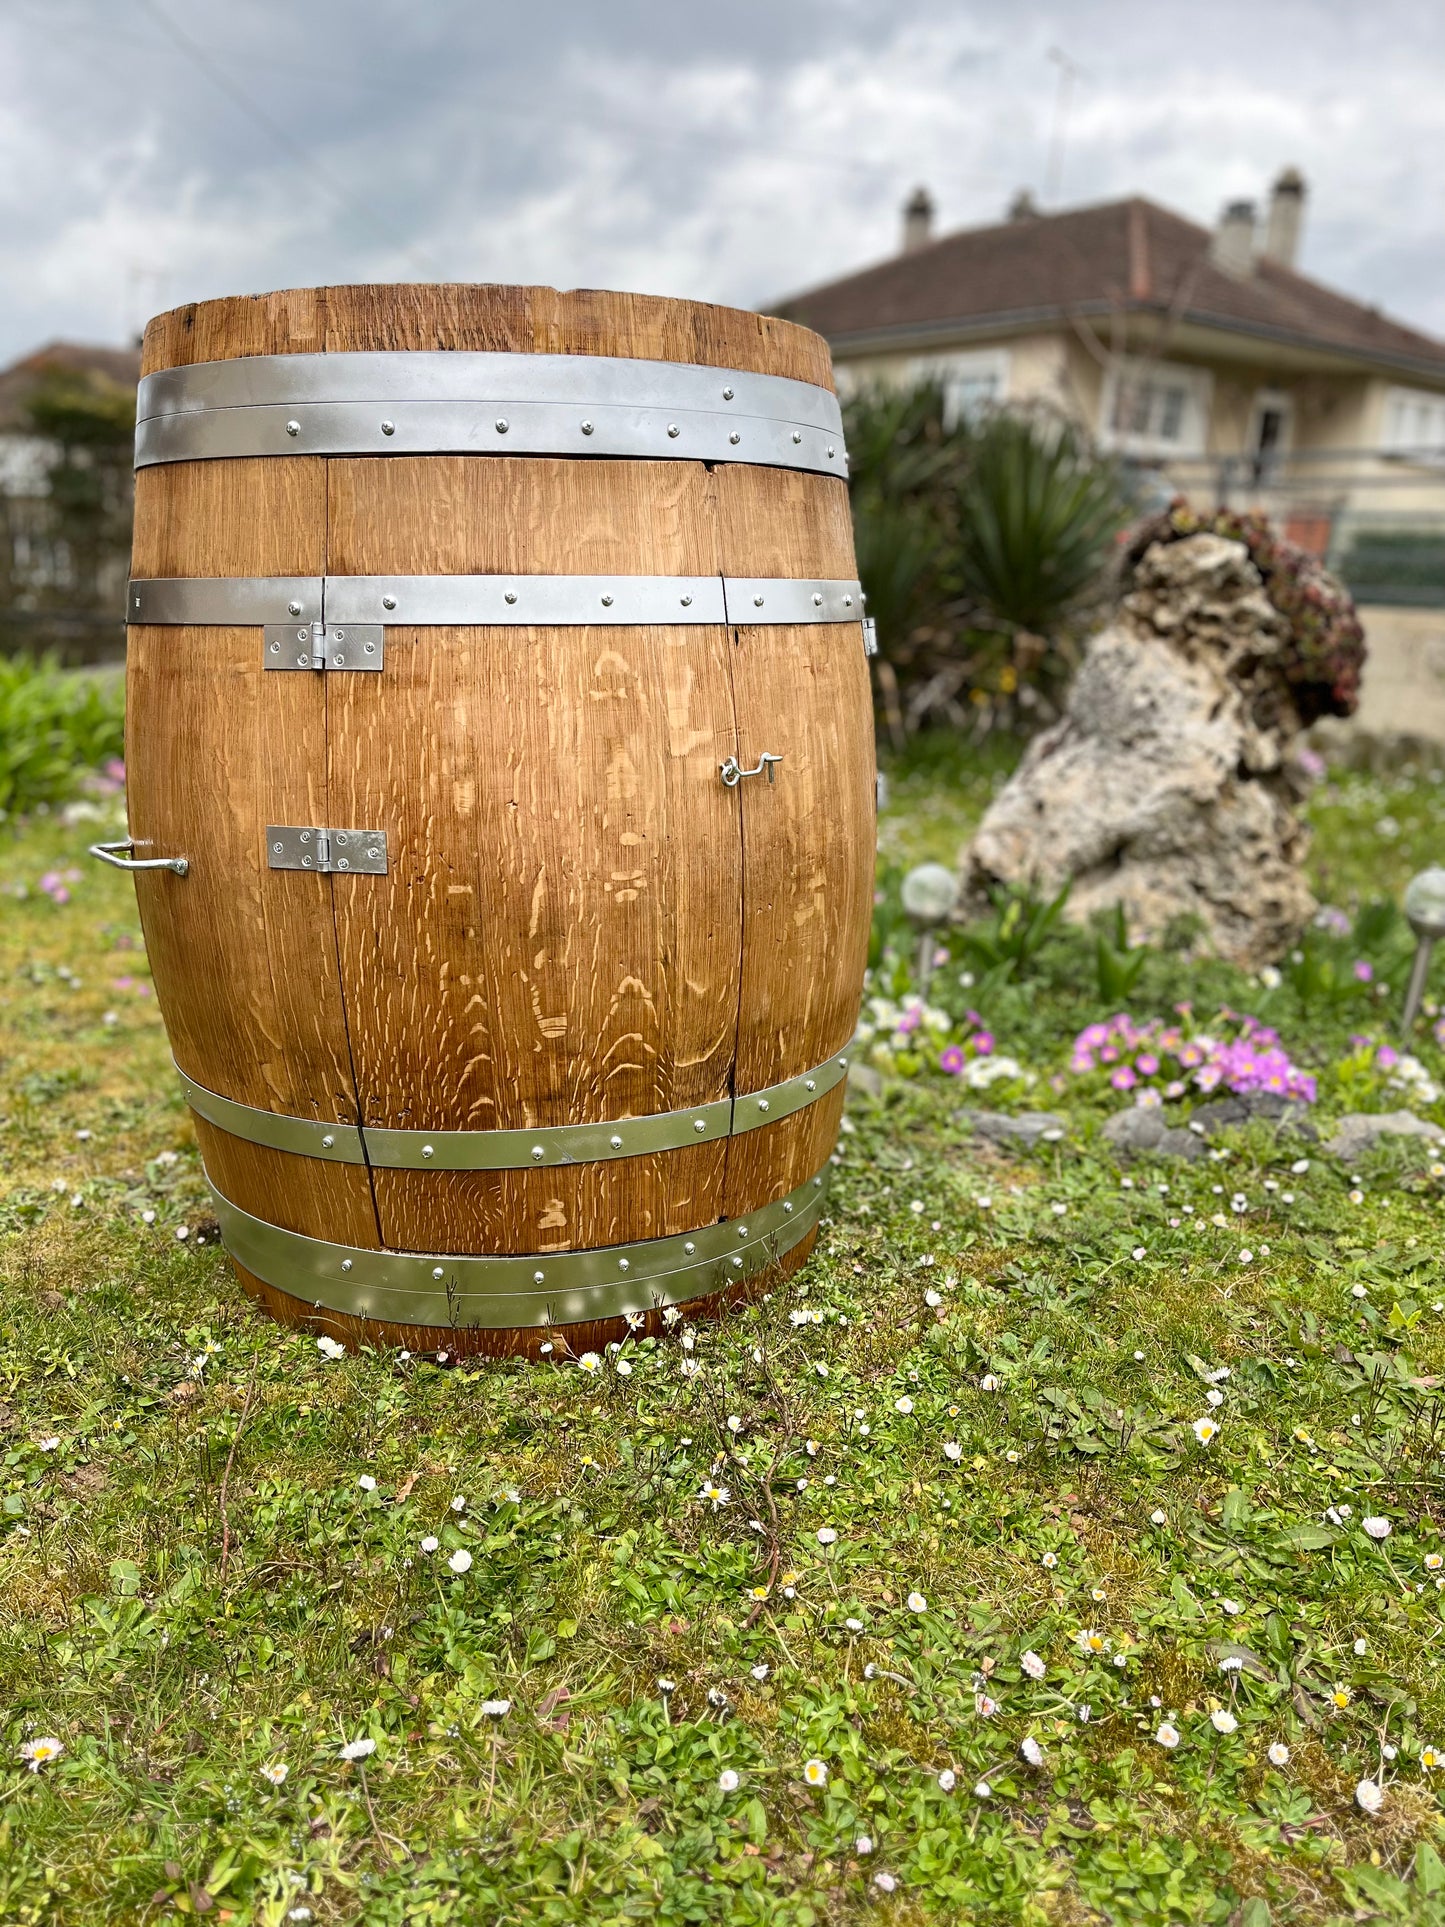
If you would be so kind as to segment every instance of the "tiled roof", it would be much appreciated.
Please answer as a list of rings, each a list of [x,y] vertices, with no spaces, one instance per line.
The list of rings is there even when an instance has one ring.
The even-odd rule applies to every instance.
[[[961,335],[1014,321],[1067,319],[1070,314],[1094,317],[1114,311],[1173,313],[1182,319],[1270,339],[1343,352],[1353,357],[1445,380],[1445,344],[1269,260],[1259,260],[1249,278],[1237,279],[1212,264],[1209,231],[1145,199],[1133,198],[1052,215],[1032,216],[944,236],[922,248],[782,301],[771,311],[815,328],[834,344],[865,345],[869,338],[945,336],[954,326]]]
[[[0,432],[25,431],[25,406],[39,381],[52,371],[99,378],[120,386],[133,387],[139,382],[140,348],[119,348],[55,341],[0,370]]]

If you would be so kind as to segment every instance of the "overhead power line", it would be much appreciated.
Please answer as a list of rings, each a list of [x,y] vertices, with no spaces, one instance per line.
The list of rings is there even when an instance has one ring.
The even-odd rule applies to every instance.
[[[140,0],[140,5],[177,48],[238,107],[267,132],[269,138],[298,162],[346,211],[363,222],[388,245],[400,247],[408,257],[427,270],[434,271],[434,265],[420,250],[391,231],[372,209],[354,199],[345,185],[337,180],[316,157],[297,141],[288,128],[256,100],[221,66],[154,0]]]

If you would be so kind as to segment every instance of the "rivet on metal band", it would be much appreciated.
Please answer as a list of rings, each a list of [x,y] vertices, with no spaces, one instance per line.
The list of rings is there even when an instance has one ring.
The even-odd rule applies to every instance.
[[[744,1223],[724,1222],[635,1244],[543,1254],[464,1256],[368,1250],[310,1238],[255,1218],[223,1196],[207,1176],[226,1248],[237,1263],[262,1281],[322,1309],[398,1324],[478,1329],[560,1326],[654,1309],[709,1295],[772,1265],[815,1226],[825,1198],[826,1167],[788,1196],[749,1213]]]
[[[265,626],[276,647],[276,667],[326,667],[342,624],[358,642],[381,642],[380,626],[516,626],[725,624],[780,625],[859,623],[864,600],[857,580],[616,575],[499,575],[359,576],[312,578],[169,578],[132,581],[126,601],[130,623],[144,625]],[[350,667],[373,666],[353,651]]]
[[[296,1154],[389,1169],[446,1170],[498,1170],[567,1165],[642,1155],[735,1136],[774,1123],[813,1103],[838,1085],[846,1075],[846,1059],[834,1056],[820,1066],[760,1091],[677,1111],[599,1123],[512,1130],[474,1131],[399,1129],[349,1125],[285,1116],[235,1102],[200,1084],[176,1067],[188,1105],[198,1114],[232,1136]]]
[[[139,384],[135,466],[172,461],[274,455],[506,453],[736,461],[847,475],[838,398],[827,388],[785,377],[619,357],[505,353],[340,353],[236,358],[157,371]]]

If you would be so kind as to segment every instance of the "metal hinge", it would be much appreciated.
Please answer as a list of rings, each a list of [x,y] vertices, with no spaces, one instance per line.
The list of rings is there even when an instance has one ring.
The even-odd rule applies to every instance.
[[[267,624],[264,628],[263,666],[269,670],[336,670],[381,671],[384,658],[384,627],[380,624],[328,625],[319,619],[308,623]]]
[[[385,832],[353,829],[268,825],[266,831],[268,868],[286,870],[308,870],[324,874],[351,873],[382,875],[387,873],[387,840]]]
[[[862,622],[865,657],[872,658],[878,656],[879,650],[876,620],[871,617],[864,617]]]

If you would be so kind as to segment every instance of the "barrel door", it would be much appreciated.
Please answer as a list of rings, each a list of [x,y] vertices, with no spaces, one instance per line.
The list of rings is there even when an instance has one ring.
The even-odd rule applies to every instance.
[[[337,1332],[447,1350],[531,1350],[549,1337],[581,1349],[675,1304],[713,1302],[805,1258],[822,1204],[866,956],[873,849],[872,717],[837,413],[823,344],[791,325],[689,304],[528,289],[324,290],[180,310],[149,330],[140,413],[127,744],[134,857],[184,855],[187,875],[148,871],[136,881],[158,992],[225,1236],[243,1283],[277,1315]]]

